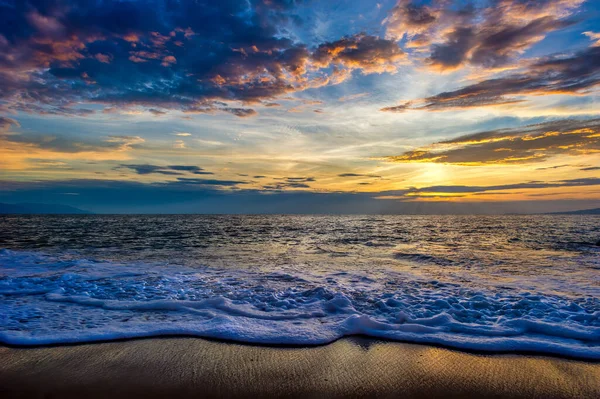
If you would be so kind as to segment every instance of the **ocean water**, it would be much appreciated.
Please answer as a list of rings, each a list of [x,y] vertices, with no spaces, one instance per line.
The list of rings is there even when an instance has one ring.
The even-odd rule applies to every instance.
[[[67,343],[179,334],[269,344],[322,344],[353,334],[403,341],[440,344],[458,348],[489,351],[531,351],[600,360],[600,246],[600,216],[219,216],[167,215],[157,216],[0,216],[0,342],[24,345]]]

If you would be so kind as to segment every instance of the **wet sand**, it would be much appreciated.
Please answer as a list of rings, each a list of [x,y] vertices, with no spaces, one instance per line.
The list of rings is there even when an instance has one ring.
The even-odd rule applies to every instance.
[[[361,338],[347,338],[325,346],[301,348],[283,348],[245,345],[192,338],[161,338],[65,346],[30,348],[0,347],[0,398],[22,397],[85,398],[108,397],[112,399],[124,397],[401,397],[430,397],[575,398],[600,398],[600,363],[595,363],[541,356],[476,354],[423,345],[377,341]]]

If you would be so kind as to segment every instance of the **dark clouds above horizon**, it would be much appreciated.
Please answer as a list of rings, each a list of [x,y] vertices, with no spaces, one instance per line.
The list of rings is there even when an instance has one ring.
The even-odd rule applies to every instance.
[[[93,180],[76,180],[37,182],[6,182],[6,191],[0,193],[0,202],[13,203],[26,203],[34,202],[67,204],[102,213],[140,212],[145,213],[347,213],[355,214],[368,213],[509,213],[542,212],[560,210],[570,210],[599,205],[596,200],[565,201],[552,199],[546,204],[533,205],[535,197],[549,194],[537,194],[539,190],[550,188],[595,187],[600,191],[600,178],[583,178],[558,181],[531,181],[513,184],[480,186],[455,185],[414,187],[403,190],[397,190],[374,193],[359,192],[351,193],[336,192],[330,193],[316,192],[255,190],[251,189],[223,190],[225,186],[234,186],[241,182],[218,181],[206,179],[179,178],[175,181],[156,183],[143,183],[127,181]],[[480,203],[473,201],[463,204],[449,204],[420,202],[418,198],[433,198],[442,194],[461,195],[471,194],[484,195],[488,192],[510,192],[515,190],[529,190],[532,204],[522,201],[511,203]]]

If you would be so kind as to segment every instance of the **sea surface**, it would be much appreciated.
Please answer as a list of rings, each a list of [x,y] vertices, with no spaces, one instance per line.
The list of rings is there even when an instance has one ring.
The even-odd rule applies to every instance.
[[[498,352],[529,351],[600,360],[600,246],[600,216],[217,216],[185,215],[139,216],[71,216],[0,216],[0,341],[8,344],[29,345],[82,342],[166,335],[188,335],[267,344],[322,344],[353,334],[403,341],[439,344],[458,348]]]

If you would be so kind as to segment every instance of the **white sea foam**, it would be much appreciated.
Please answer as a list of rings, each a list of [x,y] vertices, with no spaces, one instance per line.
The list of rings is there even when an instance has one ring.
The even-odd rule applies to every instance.
[[[0,341],[8,344],[29,345],[80,342],[166,335],[190,335],[265,344],[323,344],[348,335],[361,334],[379,338],[446,345],[466,349],[490,351],[532,351],[600,360],[600,301],[597,296],[568,297],[554,294],[530,293],[516,287],[496,289],[458,281],[437,281],[398,271],[385,270],[351,271],[325,269],[318,271],[287,270],[283,266],[271,271],[232,270],[140,263],[96,262],[92,260],[47,255],[35,252],[0,250]]]

